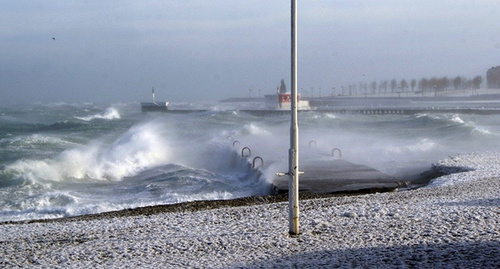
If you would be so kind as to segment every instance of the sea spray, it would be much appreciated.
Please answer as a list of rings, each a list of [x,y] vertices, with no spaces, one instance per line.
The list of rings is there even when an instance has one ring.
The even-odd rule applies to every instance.
[[[277,172],[286,172],[289,143],[290,115],[254,116],[241,111],[225,111],[216,109],[186,114],[156,113],[141,113],[139,104],[102,105],[93,104],[19,107],[1,110],[0,128],[0,220],[15,220],[79,215],[142,206],[208,199],[228,199],[245,196],[270,194],[269,187]],[[500,117],[496,115],[486,117],[472,114],[423,113],[419,115],[383,115],[327,114],[310,111],[299,115],[301,164],[311,160],[333,161],[332,148],[339,148],[345,160],[358,164],[364,164],[391,175],[407,168],[430,167],[433,162],[458,152],[469,152],[499,147]],[[251,166],[252,158],[263,157],[264,164],[256,173]],[[243,147],[252,149],[249,158],[240,157]],[[187,106],[205,108],[206,104]]]
[[[82,117],[75,116],[75,118],[85,121],[90,121],[96,119],[110,120],[119,119],[121,118],[121,116],[119,112],[116,108],[111,107],[107,109],[102,113],[99,113],[94,115]]]
[[[265,195],[270,193],[270,183],[265,181],[260,173],[254,173],[247,160],[240,157],[232,147],[225,143],[220,143],[220,130],[209,125],[203,129],[182,127],[184,125],[197,126],[198,119],[194,118],[174,118],[160,116],[146,119],[132,126],[115,138],[109,134],[91,140],[84,144],[65,144],[66,149],[52,157],[46,158],[31,158],[27,156],[4,166],[1,170],[2,178],[17,179],[14,183],[4,180],[0,193],[5,200],[0,201],[0,220],[13,220],[37,218],[50,218],[95,213],[133,207],[207,199],[227,199],[255,195]],[[222,117],[209,115],[216,121],[228,122]],[[20,185],[15,182],[26,182]],[[30,197],[24,197],[28,192]]]
[[[87,179],[100,180],[120,180],[128,176],[132,176],[142,170],[167,162],[169,155],[167,143],[157,132],[158,125],[150,123],[136,126],[133,127],[108,147],[100,141],[95,141],[83,146],[66,150],[53,159],[36,160],[26,159],[20,160],[6,167],[6,171],[15,171],[21,175],[24,175],[32,180],[63,181],[69,179],[76,179],[83,180]]]
[[[168,162],[170,157],[169,150],[168,141],[161,136],[160,128],[165,126],[153,123],[143,124],[132,128],[116,141],[105,151],[100,153],[98,157],[99,162],[97,171],[100,171],[101,177],[110,177],[116,179],[120,179],[126,176],[133,176],[138,171],[153,167]]]

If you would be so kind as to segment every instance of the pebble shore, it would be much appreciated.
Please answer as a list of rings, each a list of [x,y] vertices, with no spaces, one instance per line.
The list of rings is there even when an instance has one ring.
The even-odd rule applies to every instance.
[[[288,202],[264,203],[256,205],[170,212],[117,217],[96,216],[88,218],[34,222],[0,223],[0,268],[30,267],[153,268],[319,268],[349,268],[353,267],[378,268],[500,268],[500,153],[486,152],[457,155],[435,164],[436,169],[448,174],[433,180],[428,186],[416,190],[312,199],[300,201],[301,234],[293,237],[288,234]]]

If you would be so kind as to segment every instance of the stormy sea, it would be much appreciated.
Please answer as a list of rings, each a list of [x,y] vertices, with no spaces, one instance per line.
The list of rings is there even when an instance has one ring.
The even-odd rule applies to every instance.
[[[9,221],[66,217],[154,205],[179,203],[184,201],[230,199],[249,196],[271,194],[273,180],[277,172],[286,171],[289,143],[290,115],[252,115],[240,110],[242,104],[198,103],[186,103],[172,104],[173,108],[201,110],[190,113],[141,112],[139,104],[74,104],[58,103],[0,107],[0,222]],[[342,158],[354,163],[370,166],[389,175],[401,175],[409,171],[424,171],[440,160],[457,153],[497,150],[500,143],[500,115],[480,115],[472,113],[427,113],[374,115],[309,112],[299,114],[301,158],[307,158],[310,147],[315,147],[314,153],[326,158],[331,157],[332,149],[342,149]],[[257,174],[240,154],[243,147],[251,148],[251,155],[263,158]]]

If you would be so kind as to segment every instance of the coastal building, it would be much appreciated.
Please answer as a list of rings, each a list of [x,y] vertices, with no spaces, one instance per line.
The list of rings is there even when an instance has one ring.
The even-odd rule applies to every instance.
[[[487,72],[487,87],[490,89],[500,89],[500,66],[490,68]]]

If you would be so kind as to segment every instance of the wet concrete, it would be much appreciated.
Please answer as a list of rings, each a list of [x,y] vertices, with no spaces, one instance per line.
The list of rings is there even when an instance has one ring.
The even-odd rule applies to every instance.
[[[299,192],[305,192],[317,194],[350,192],[369,191],[386,191],[395,190],[402,187],[409,187],[411,184],[411,180],[397,177],[390,176],[375,169],[364,165],[355,164],[345,160],[339,159],[329,161],[317,161],[302,164],[300,170],[304,173],[299,176]],[[288,176],[276,177],[273,182],[276,193],[281,194],[288,192]]]

